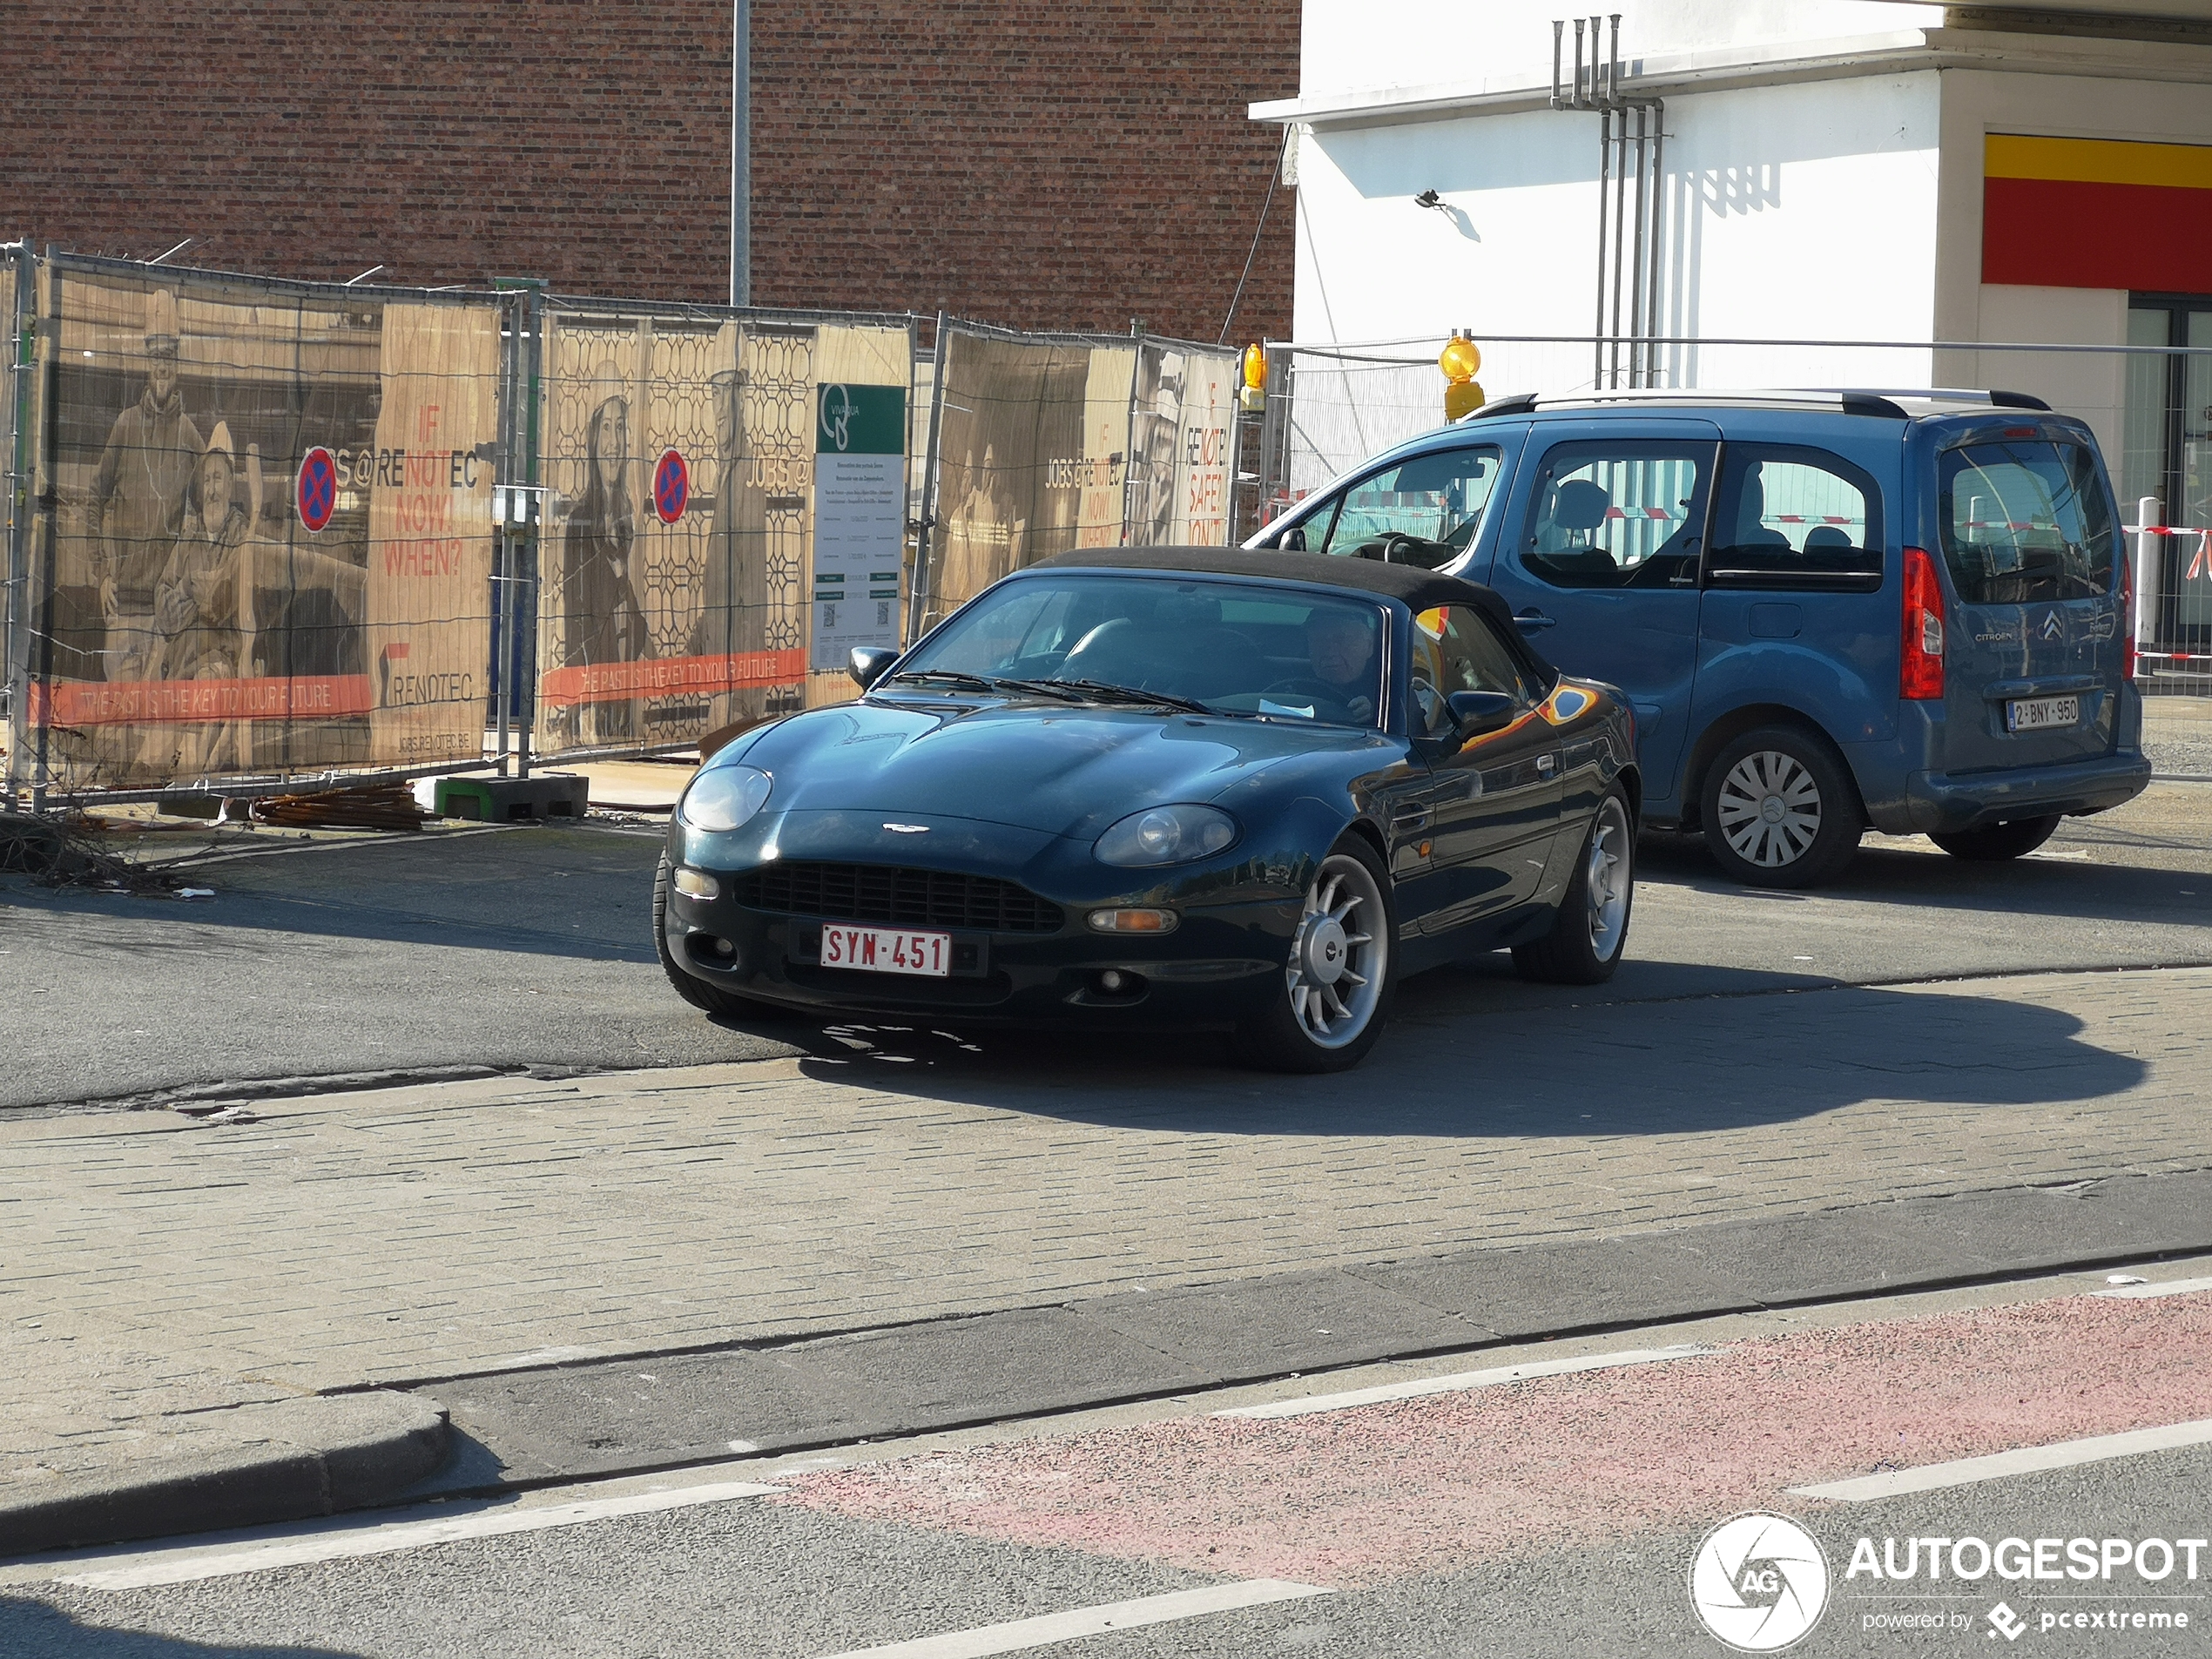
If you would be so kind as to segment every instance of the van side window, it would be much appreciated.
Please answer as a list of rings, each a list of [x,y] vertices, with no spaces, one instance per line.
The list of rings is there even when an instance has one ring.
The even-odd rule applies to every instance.
[[[1868,473],[1838,456],[1817,448],[1728,443],[1706,564],[1710,586],[1736,589],[1870,591],[1880,586],[1884,547],[1879,489]]]
[[[1462,552],[1472,543],[1501,470],[1501,452],[1491,446],[1434,452],[1413,457],[1348,487],[1325,541],[1309,540],[1309,546],[1332,554],[1351,554],[1392,534],[1401,534]]]
[[[1697,582],[1704,502],[1713,454],[1712,446],[1626,441],[1615,443],[1589,442],[1558,444],[1545,457],[1518,555],[1524,567],[1547,583],[1561,588],[1691,587]]]

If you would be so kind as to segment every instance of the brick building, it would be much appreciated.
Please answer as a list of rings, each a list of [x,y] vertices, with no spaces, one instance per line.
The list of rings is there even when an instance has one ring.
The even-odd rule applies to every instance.
[[[442,0],[336,10],[296,0],[178,7],[128,0],[101,7],[18,0],[0,26],[0,235],[145,259],[189,235],[201,239],[178,262],[303,277],[347,279],[381,263],[380,281],[480,284],[493,275],[543,275],[562,291],[714,301],[727,294],[730,6],[723,0],[521,0],[494,8]],[[753,10],[754,297],[759,304],[935,310],[1023,327],[1155,331],[1213,340],[1250,252],[1280,137],[1246,120],[1246,104],[1293,91],[1298,77],[1298,0],[1123,0],[1076,6],[1025,0],[759,0]],[[1278,188],[1237,319],[1239,338],[1288,328],[1291,287],[1292,203]]]

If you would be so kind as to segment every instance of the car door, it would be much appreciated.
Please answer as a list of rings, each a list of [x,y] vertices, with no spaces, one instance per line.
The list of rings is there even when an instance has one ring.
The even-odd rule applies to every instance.
[[[1487,580],[1508,601],[1521,629],[1543,654],[1567,670],[1620,685],[1636,711],[1641,761],[1654,799],[1671,796],[1683,751],[1697,659],[1701,559],[1721,433],[1709,421],[1610,418],[1538,428],[1516,480]]]
[[[1540,713],[1543,691],[1531,681],[1488,616],[1474,606],[1450,605],[1426,610],[1415,617],[1410,637],[1408,732],[1432,772],[1421,803],[1429,815],[1421,839],[1427,842],[1426,878],[1415,887],[1414,901],[1425,914],[1418,930],[1433,935],[1529,901],[1540,887],[1562,798],[1556,732]],[[1501,692],[1513,699],[1514,717],[1505,728],[1467,738],[1459,734],[1447,706],[1448,696],[1460,691]]]

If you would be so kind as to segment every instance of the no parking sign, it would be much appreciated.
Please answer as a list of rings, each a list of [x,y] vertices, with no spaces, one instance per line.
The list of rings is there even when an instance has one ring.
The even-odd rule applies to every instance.
[[[684,455],[671,448],[661,455],[655,469],[652,490],[655,511],[663,523],[672,524],[681,518],[688,503],[689,485],[688,467]]]
[[[310,532],[319,532],[327,526],[334,509],[337,475],[334,461],[327,448],[319,446],[311,448],[304,457],[298,475],[295,500],[300,523]]]

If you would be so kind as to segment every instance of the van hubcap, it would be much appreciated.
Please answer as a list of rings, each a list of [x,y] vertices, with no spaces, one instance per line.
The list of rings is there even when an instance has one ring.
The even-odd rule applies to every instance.
[[[1722,834],[1730,847],[1747,862],[1769,869],[1786,866],[1804,856],[1818,837],[1824,820],[1824,805],[1817,781],[1797,758],[1782,751],[1759,751],[1741,759],[1727,773],[1718,792],[1717,810]]]

